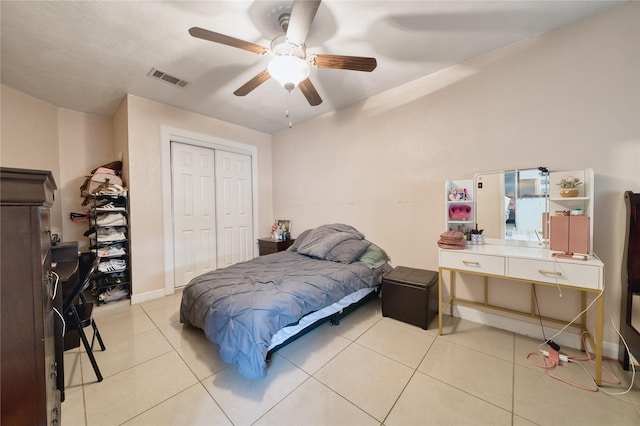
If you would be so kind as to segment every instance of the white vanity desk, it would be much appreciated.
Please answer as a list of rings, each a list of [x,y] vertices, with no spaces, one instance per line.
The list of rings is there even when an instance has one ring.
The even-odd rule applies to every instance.
[[[529,283],[566,288],[580,291],[582,295],[582,311],[586,308],[586,293],[594,293],[597,298],[595,349],[596,353],[595,366],[596,384],[601,384],[602,340],[604,297],[602,292],[604,284],[604,264],[595,256],[590,256],[586,261],[552,257],[550,249],[535,246],[527,242],[511,241],[493,245],[489,239],[485,245],[467,245],[467,248],[461,250],[439,249],[439,333],[443,334],[442,323],[442,316],[446,308],[450,307],[450,315],[453,316],[453,302],[475,305],[538,318],[533,300],[531,304],[531,312],[518,311],[488,304],[488,279],[492,277]],[[455,293],[455,279],[456,273],[472,274],[484,276],[484,302],[479,302],[456,298]],[[449,299],[443,302],[444,271],[449,271]],[[586,312],[583,312],[580,324],[575,325],[586,331]],[[545,317],[542,319],[562,323],[567,322]]]

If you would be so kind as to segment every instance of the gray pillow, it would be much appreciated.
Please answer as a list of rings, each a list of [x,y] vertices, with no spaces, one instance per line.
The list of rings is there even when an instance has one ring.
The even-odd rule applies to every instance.
[[[302,244],[305,238],[309,233],[312,229],[307,229],[298,235],[293,243],[289,248],[288,250],[293,252],[297,252],[298,247]]]
[[[366,240],[349,239],[338,244],[328,252],[324,259],[328,260],[348,264],[354,261],[367,250],[371,243]]]

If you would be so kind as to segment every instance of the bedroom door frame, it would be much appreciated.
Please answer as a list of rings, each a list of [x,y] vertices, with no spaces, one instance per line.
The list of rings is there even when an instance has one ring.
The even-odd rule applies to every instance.
[[[161,162],[162,208],[161,212],[163,223],[163,271],[165,296],[175,293],[174,259],[173,215],[172,202],[171,165],[171,141],[218,150],[251,156],[251,163],[252,181],[251,186],[253,211],[252,230],[254,237],[258,228],[258,199],[257,166],[258,162],[257,153],[257,147],[225,139],[167,126],[161,126],[160,148]],[[252,248],[254,258],[257,254],[257,246],[255,243]]]

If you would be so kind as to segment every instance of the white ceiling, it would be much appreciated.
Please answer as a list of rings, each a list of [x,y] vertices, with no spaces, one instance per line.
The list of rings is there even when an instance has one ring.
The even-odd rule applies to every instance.
[[[283,112],[289,107],[294,125],[507,45],[557,28],[600,12],[620,2],[608,1],[322,1],[307,40],[307,54],[322,53],[376,57],[379,66],[372,73],[312,68],[310,77],[324,103],[312,108],[298,89],[289,94],[273,80],[269,80],[244,97],[235,97],[232,92],[266,67],[269,58],[238,49],[194,38],[187,33],[190,27],[197,26],[265,46],[279,33],[278,16],[291,5],[291,1],[46,1],[2,1],[0,5],[1,23],[1,83],[42,100],[67,109],[110,116],[127,93],[269,133],[288,128]],[[190,83],[184,89],[146,76],[152,66]]]

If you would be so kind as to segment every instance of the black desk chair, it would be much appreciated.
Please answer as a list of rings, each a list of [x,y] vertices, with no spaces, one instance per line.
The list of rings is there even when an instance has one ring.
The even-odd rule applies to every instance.
[[[77,330],[94,370],[99,383],[103,378],[93,354],[93,346],[96,338],[103,352],[106,349],[99,332],[96,324],[92,317],[93,303],[87,301],[84,295],[84,291],[88,288],[92,278],[95,274],[100,259],[97,256],[83,279],[79,279],[74,289],[69,294],[63,303],[63,313],[66,324],[66,331],[72,331]],[[93,327],[93,336],[90,345],[83,329],[90,325]]]

